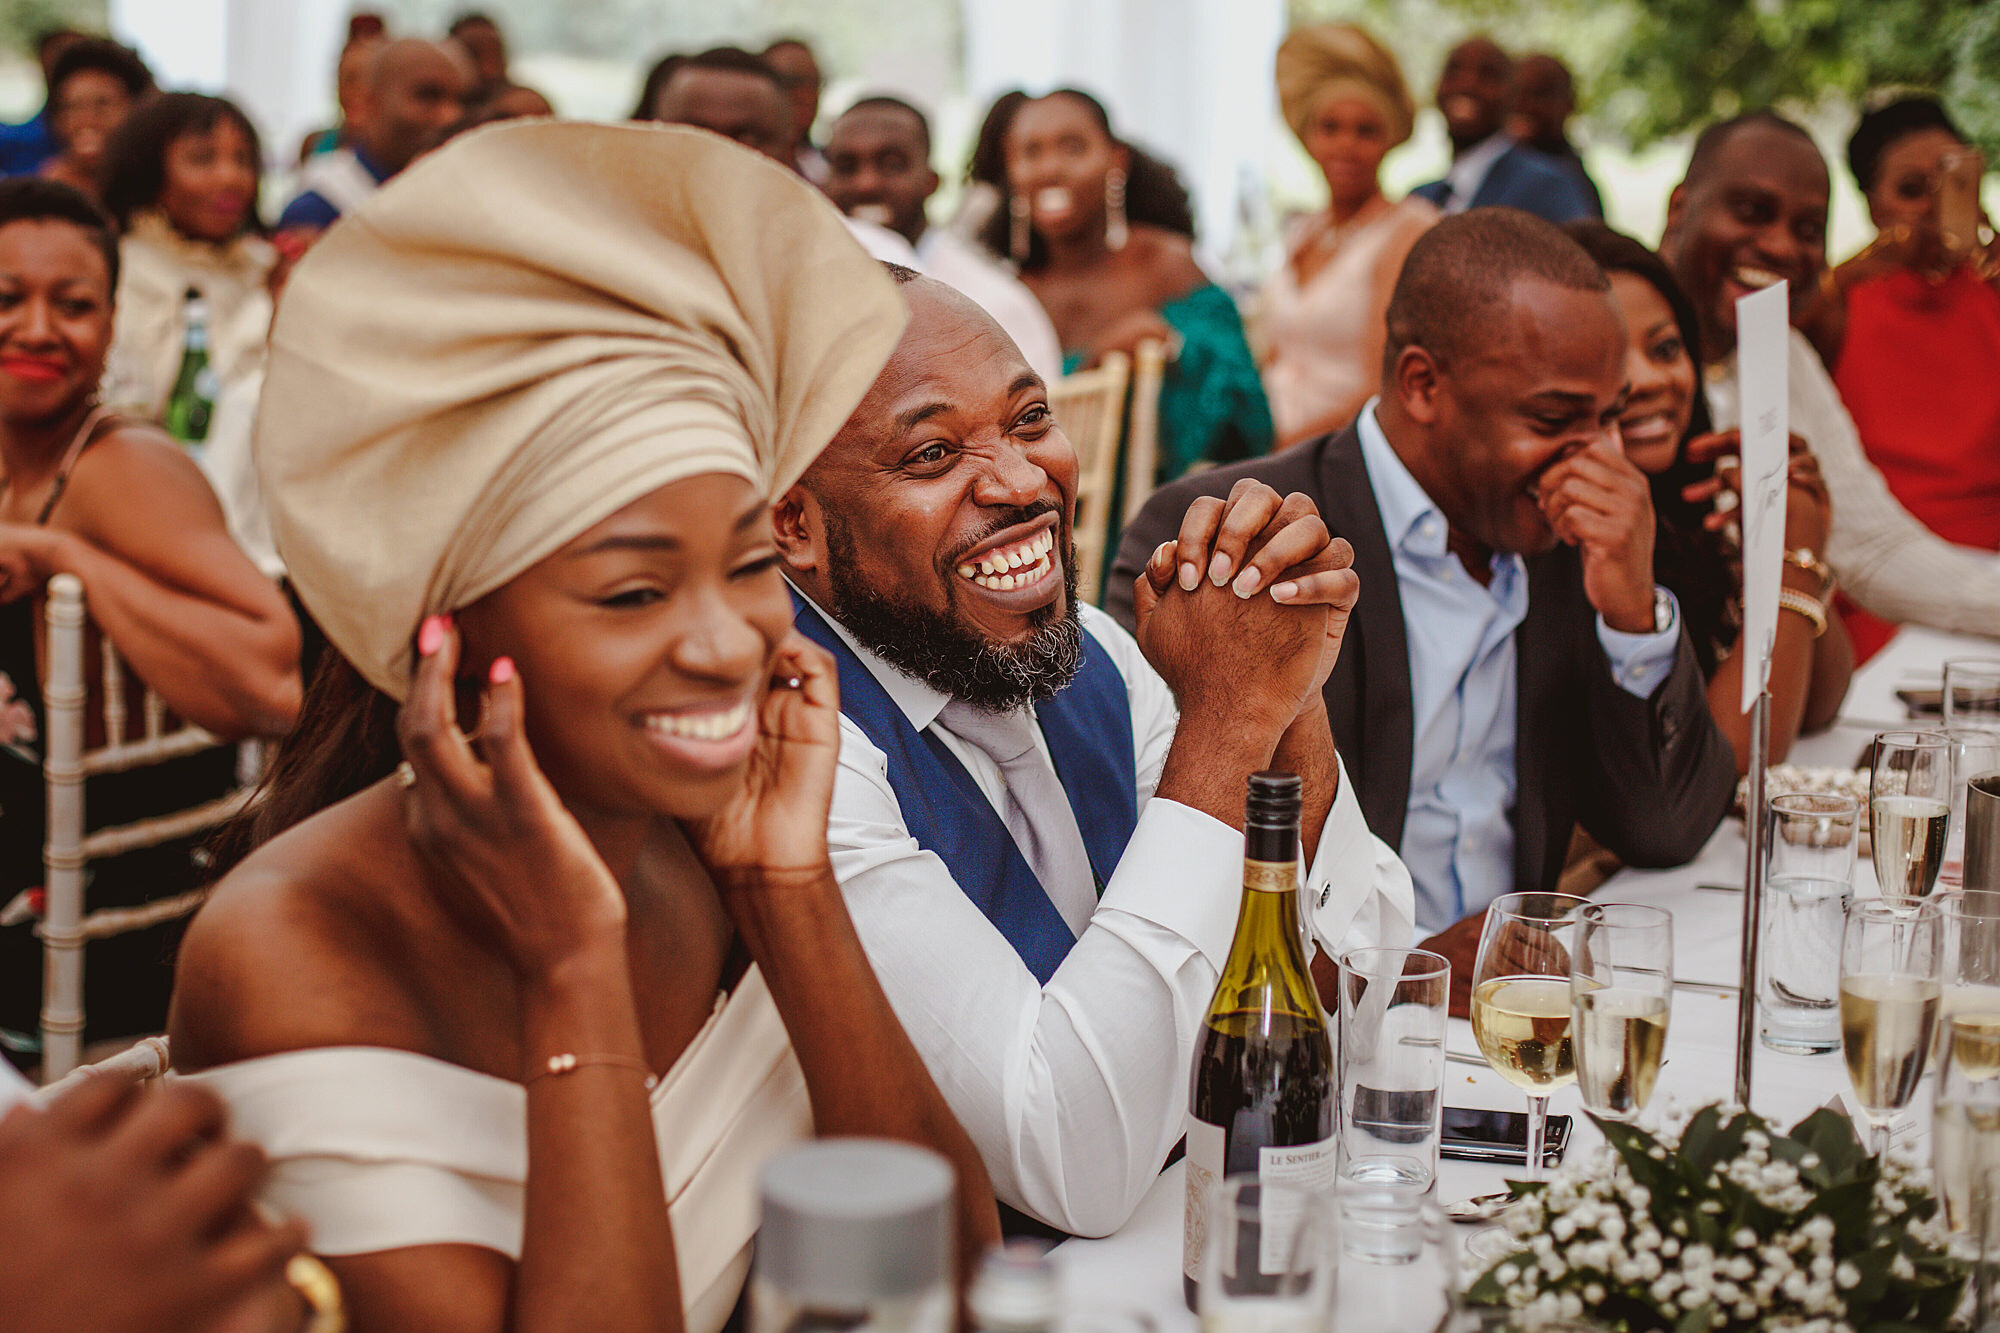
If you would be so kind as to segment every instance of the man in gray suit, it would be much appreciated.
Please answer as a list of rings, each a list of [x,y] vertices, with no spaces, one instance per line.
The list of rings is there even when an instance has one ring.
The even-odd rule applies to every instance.
[[[1373,832],[1399,850],[1416,883],[1418,923],[1453,960],[1463,1000],[1485,906],[1503,893],[1554,888],[1576,823],[1629,864],[1664,867],[1693,857],[1719,822],[1735,786],[1732,752],[1713,724],[1676,603],[1652,581],[1653,514],[1645,477],[1624,457],[1615,428],[1626,392],[1624,325],[1602,270],[1555,226],[1516,210],[1492,207],[1445,219],[1413,247],[1391,301],[1382,389],[1351,427],[1278,454],[1188,477],[1156,493],[1124,535],[1107,608],[1129,625],[1134,578],[1230,580],[1231,569],[1190,569],[1173,540],[1196,547],[1180,521],[1198,495],[1224,496],[1244,476],[1312,499],[1332,533],[1351,542],[1363,593],[1323,696]]]

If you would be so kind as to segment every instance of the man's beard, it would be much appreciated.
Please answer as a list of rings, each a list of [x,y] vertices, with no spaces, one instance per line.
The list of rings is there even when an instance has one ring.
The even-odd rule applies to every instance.
[[[1060,615],[1052,604],[1030,613],[1031,635],[1019,644],[994,644],[962,623],[949,610],[939,611],[903,601],[869,586],[857,575],[853,536],[841,516],[826,512],[830,612],[858,641],[896,668],[949,696],[997,714],[1051,698],[1074,679],[1082,663],[1082,631],[1077,605],[1077,571],[1073,544],[1063,551],[1065,594]],[[994,524],[991,531],[1028,521],[1049,508],[1022,510]]]

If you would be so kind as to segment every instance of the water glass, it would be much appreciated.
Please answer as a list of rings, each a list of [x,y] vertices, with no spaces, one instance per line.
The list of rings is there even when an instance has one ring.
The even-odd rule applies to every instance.
[[[1262,1182],[1257,1175],[1245,1173],[1219,1180],[1209,1202],[1196,1308],[1203,1333],[1325,1333],[1341,1258],[1338,1220],[1327,1196],[1296,1186]]]
[[[1839,963],[1860,824],[1860,802],[1849,796],[1817,793],[1795,793],[1775,796],[1769,802],[1766,847],[1766,884],[1758,988],[1761,1041],[1772,1049],[1791,1054],[1819,1054],[1839,1049],[1838,1001]]]
[[[1628,1122],[1646,1108],[1663,1061],[1672,996],[1673,960],[1672,917],[1667,911],[1649,906],[1607,903],[1582,908],[1570,974],[1573,1036],[1578,1085],[1586,1108],[1603,1118]]]
[[[1456,1246],[1451,1223],[1439,1208],[1407,1190],[1343,1183],[1337,1196],[1341,1241],[1340,1272],[1334,1295],[1332,1328],[1342,1333],[1404,1333],[1447,1328],[1455,1310],[1459,1280]]]
[[[1962,725],[1976,727],[2000,727],[2000,659],[1953,659],[1945,662],[1943,670],[1942,721],[1945,728]]]
[[[1366,1182],[1425,1191],[1435,1178],[1438,1164],[1450,986],[1450,962],[1439,954],[1418,949],[1368,948],[1351,950],[1340,957],[1339,1017],[1340,1175],[1343,1182]]]
[[[1945,729],[1952,765],[1949,814],[1946,847],[1938,882],[1952,887],[1962,883],[1964,866],[1965,826],[1968,783],[1974,779],[2000,773],[2000,730],[1989,727],[1952,726]]]
[[[1888,731],[1875,735],[1870,790],[1870,823],[1873,859],[1882,898],[1910,903],[1929,895],[1942,867],[1950,807],[1952,769],[1948,737],[1942,731]]]
[[[1931,1054],[1940,1003],[1944,930],[1941,910],[1934,902],[1899,903],[1872,900],[1851,905],[1841,955],[1840,1007],[1843,1049],[1856,1098],[1871,1128],[1872,1150],[1879,1157],[1888,1150],[1891,1125],[1913,1099]]]

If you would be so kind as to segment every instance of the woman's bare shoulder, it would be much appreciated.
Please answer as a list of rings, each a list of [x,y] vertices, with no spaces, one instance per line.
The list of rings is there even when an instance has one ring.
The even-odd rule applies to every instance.
[[[121,419],[91,442],[72,465],[68,486],[56,515],[72,527],[123,527],[136,516],[149,522],[170,517],[177,531],[185,533],[190,523],[201,523],[226,536],[224,517],[204,474],[191,457],[160,429],[143,421]]]
[[[1135,252],[1134,256],[1153,278],[1156,291],[1156,304],[1165,304],[1209,283],[1210,279],[1196,259],[1192,242],[1180,233],[1142,224],[1132,230],[1129,245]]]
[[[337,1045],[381,1045],[420,1050],[425,1044],[423,1008],[409,981],[420,972],[409,967],[411,903],[422,898],[412,857],[381,791],[370,789],[324,810],[261,847],[222,879],[189,926],[176,963],[176,985],[169,1025],[176,1067],[189,1070],[285,1051]]]

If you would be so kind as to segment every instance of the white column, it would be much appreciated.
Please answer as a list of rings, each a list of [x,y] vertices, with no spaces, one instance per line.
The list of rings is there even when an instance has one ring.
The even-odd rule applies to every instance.
[[[265,138],[267,161],[287,165],[303,135],[330,122],[334,112],[334,75],[350,0],[108,0],[111,33],[141,51],[163,89],[188,89],[227,95],[242,105]]]
[[[967,89],[982,108],[1001,92],[1017,86],[1037,95],[1064,84],[1090,91],[1106,103],[1119,133],[1174,164],[1193,193],[1202,249],[1208,256],[1222,256],[1234,240],[1239,191],[1246,174],[1260,192],[1268,174],[1276,112],[1271,65],[1286,22],[1281,0],[963,0]]]

